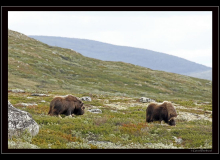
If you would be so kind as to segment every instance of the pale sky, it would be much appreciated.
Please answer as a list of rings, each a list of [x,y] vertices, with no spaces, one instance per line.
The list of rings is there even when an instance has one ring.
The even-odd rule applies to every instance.
[[[12,30],[17,31],[26,35],[35,35],[54,36],[87,39],[123,46],[127,46],[152,50],[180,57],[201,64],[212,67],[212,11],[168,11],[164,12],[160,11],[67,11],[8,11],[8,28]]]

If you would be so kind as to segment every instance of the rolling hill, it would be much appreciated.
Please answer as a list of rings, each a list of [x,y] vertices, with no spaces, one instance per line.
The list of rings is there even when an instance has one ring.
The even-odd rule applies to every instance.
[[[8,100],[17,108],[30,113],[39,126],[39,133],[33,137],[24,133],[19,137],[14,137],[8,140],[8,148],[11,149],[71,149],[70,152],[80,152],[79,149],[88,149],[89,152],[100,152],[101,149],[144,149],[140,151],[144,153],[157,149],[212,149],[213,141],[212,104],[212,82],[208,80],[200,79],[163,71],[159,71],[123,62],[104,61],[86,57],[75,51],[63,48],[50,46],[20,33],[8,29]],[[85,114],[71,117],[62,115],[62,119],[55,116],[49,116],[48,114],[50,103],[55,96],[71,94],[79,97],[86,96],[90,96],[93,101],[84,101],[85,110]],[[140,97],[145,96],[153,99],[157,102],[170,101],[174,104],[178,114],[176,127],[170,126],[164,123],[160,124],[156,122],[146,123],[146,109],[149,103],[144,103],[140,102]],[[14,92],[15,87],[26,92]],[[32,93],[47,93],[43,96],[38,96]],[[7,129],[7,117],[5,123]],[[7,106],[1,109],[6,110]],[[131,150],[127,150],[130,154]]]
[[[128,96],[137,97],[144,96],[155,99],[195,99],[206,100],[210,101],[212,96],[212,86],[211,81],[195,78],[167,72],[154,70],[132,64],[121,62],[104,61],[92,58],[86,57],[79,53],[71,49],[67,49],[58,47],[50,46],[44,43],[38,41],[23,34],[8,29],[8,88],[17,88],[36,91],[62,91],[70,93],[83,93],[106,94],[120,96]]]
[[[212,68],[181,58],[163,53],[153,51],[145,49],[130,47],[113,45],[111,44],[91,40],[72,38],[57,37],[49,36],[36,36],[30,35],[29,37],[33,38],[49,45],[72,49],[80,53],[85,56],[102,60],[109,61],[120,61],[137,65],[152,69],[181,74],[204,79],[212,80]]]

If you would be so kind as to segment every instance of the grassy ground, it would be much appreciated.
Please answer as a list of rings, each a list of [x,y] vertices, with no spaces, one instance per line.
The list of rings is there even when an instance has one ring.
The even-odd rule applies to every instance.
[[[81,54],[72,50],[58,47],[52,47],[14,31],[8,30],[8,89],[20,88],[26,91],[25,93],[18,93],[8,92],[8,99],[15,107],[29,112],[40,126],[40,130],[37,136],[31,137],[24,134],[22,137],[9,140],[9,148],[90,148],[94,149],[101,148],[212,148],[212,124],[211,120],[212,114],[212,82],[210,81],[176,74],[153,70],[146,68],[122,62],[112,62],[99,60],[82,56]],[[78,97],[89,96],[92,98],[92,102],[85,102],[86,110],[85,115],[61,119],[47,115],[49,108],[50,101],[57,95],[66,95],[71,94]],[[177,126],[172,127],[165,124],[161,125],[157,123],[145,123],[147,103],[142,103],[137,100],[142,96],[150,98],[160,102],[167,100],[174,103],[178,113]],[[49,94],[45,97],[31,96],[34,92]],[[96,109],[101,109],[102,113],[92,113],[88,111],[93,108]],[[37,105],[22,106],[22,103],[36,103]]]
[[[72,118],[68,118],[62,115],[62,119],[47,115],[49,108],[49,104],[55,95],[65,95],[69,93],[60,93],[50,92],[46,97],[31,96],[31,92],[21,93],[16,93],[8,92],[8,100],[16,107],[22,110],[28,111],[32,116],[35,121],[39,124],[40,128],[38,135],[33,137],[24,134],[19,138],[13,138],[8,141],[9,148],[22,148],[63,149],[67,148],[80,149],[98,149],[117,148],[121,149],[128,148],[204,148],[212,148],[212,125],[211,116],[212,104],[203,104],[197,101],[188,101],[176,99],[172,101],[175,105],[178,115],[176,127],[169,126],[164,123],[162,125],[157,122],[151,123],[145,123],[146,115],[146,110],[148,103],[140,103],[137,98],[129,97],[103,95],[93,94],[73,94],[78,97],[89,96],[92,98],[92,102],[85,102],[86,110],[85,114],[81,116],[76,116]],[[87,110],[92,109],[101,109],[102,113],[92,113]],[[30,105],[25,107],[20,103],[35,103],[38,105]]]

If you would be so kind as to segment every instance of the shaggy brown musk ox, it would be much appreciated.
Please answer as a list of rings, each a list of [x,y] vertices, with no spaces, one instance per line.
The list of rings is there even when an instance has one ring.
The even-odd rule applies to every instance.
[[[146,110],[146,122],[160,121],[164,120],[166,124],[167,123],[172,126],[175,126],[176,124],[175,119],[173,118],[177,117],[177,114],[175,109],[172,103],[165,101],[162,103],[157,103],[153,102],[149,104],[147,109]]]
[[[60,117],[61,117],[60,114],[65,114],[67,116],[73,116],[73,114],[78,115],[83,115],[85,107],[82,105],[84,105],[82,101],[78,98],[74,96],[70,95],[62,97],[56,97],[51,101],[50,105],[50,109],[48,113],[48,114],[52,116],[52,115],[56,115]]]

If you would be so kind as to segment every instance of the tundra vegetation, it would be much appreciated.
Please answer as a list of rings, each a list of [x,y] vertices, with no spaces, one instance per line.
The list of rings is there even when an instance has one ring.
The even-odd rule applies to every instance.
[[[63,149],[67,148],[78,149],[136,148],[212,148],[212,85],[211,81],[170,73],[154,70],[121,62],[109,62],[86,57],[72,50],[56,47],[52,47],[28,37],[20,33],[8,30],[8,91],[8,99],[14,107],[29,112],[40,127],[39,132],[36,136],[32,137],[25,133],[20,137],[14,137],[8,141],[8,148],[22,148]],[[66,95],[71,94],[78,97],[82,97],[86,96],[91,97],[91,101],[82,101],[85,105],[85,113],[71,118],[61,114],[62,119],[55,116],[49,116],[48,113],[51,100],[56,96]],[[170,126],[164,123],[146,123],[146,109],[149,103],[145,103],[139,102],[140,97],[147,97],[153,99],[157,102],[170,101],[173,103],[178,115],[176,121],[176,127]],[[90,112],[92,109],[101,109],[99,113]],[[12,92],[16,88],[21,89],[23,92]]]
[[[50,102],[57,93],[49,92],[47,96],[40,97],[38,96],[30,96],[31,92],[19,93],[8,92],[9,100],[15,107],[30,113],[35,121],[40,125],[40,129],[38,135],[31,137],[27,135],[23,135],[20,137],[15,137],[9,140],[9,148],[52,148],[95,149],[118,148],[169,148],[212,148],[212,104],[196,104],[203,101],[181,101],[180,105],[178,100],[172,100],[179,116],[176,119],[176,127],[170,126],[164,123],[162,125],[158,122],[146,123],[146,110],[148,103],[139,102],[139,99],[135,98],[97,94],[74,94],[78,97],[91,95],[92,101],[84,101],[85,107],[85,114],[83,115],[75,116],[71,118],[62,114],[62,119],[55,116],[49,116],[48,114]],[[97,113],[89,112],[90,109],[99,109],[103,112]],[[62,95],[67,95],[66,91],[59,94]]]

